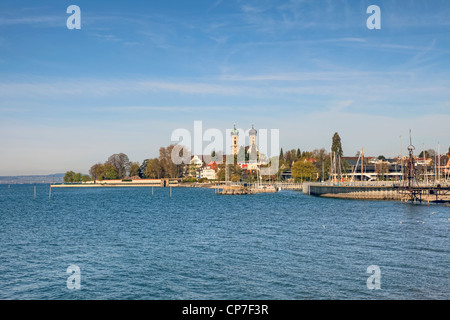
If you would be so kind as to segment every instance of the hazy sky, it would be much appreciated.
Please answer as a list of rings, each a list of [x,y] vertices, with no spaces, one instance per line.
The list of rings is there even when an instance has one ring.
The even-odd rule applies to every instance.
[[[334,131],[340,134],[345,155],[354,156],[362,147],[367,155],[397,156],[401,151],[405,154],[411,128],[416,149],[437,149],[439,143],[443,153],[450,145],[450,2],[446,0],[371,0],[299,0],[295,1],[225,0],[69,1],[1,0],[0,8],[0,175],[47,174],[72,170],[87,173],[92,164],[106,161],[111,154],[123,152],[134,162],[157,156],[159,147],[171,144],[171,133],[180,127],[193,131],[194,121],[203,121],[203,128],[231,129],[235,122],[238,128],[280,129],[280,147],[307,150],[330,147]],[[366,25],[368,5],[377,4],[381,10],[381,30],[369,30]],[[69,15],[65,10],[73,3],[81,8],[81,30],[69,30],[66,25]]]

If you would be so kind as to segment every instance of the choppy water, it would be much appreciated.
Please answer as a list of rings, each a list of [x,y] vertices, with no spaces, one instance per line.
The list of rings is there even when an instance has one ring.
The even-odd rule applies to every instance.
[[[214,190],[193,188],[172,188],[173,198],[169,198],[169,189],[155,188],[153,197],[151,188],[69,188],[52,190],[52,200],[48,199],[49,185],[37,185],[37,198],[33,199],[33,185],[0,185],[0,299],[7,299],[288,299],[450,299],[450,207],[405,204],[396,202],[341,200],[312,197],[298,192],[285,191],[274,194],[235,196],[214,195]],[[66,270],[70,264],[80,267],[80,289],[68,290]],[[379,266],[381,274],[380,290],[369,290],[367,268],[372,265]]]

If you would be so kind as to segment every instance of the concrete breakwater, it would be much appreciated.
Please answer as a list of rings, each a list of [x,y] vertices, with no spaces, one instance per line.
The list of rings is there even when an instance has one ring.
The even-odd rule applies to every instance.
[[[407,201],[433,203],[446,203],[450,202],[450,187],[447,185],[427,186],[425,185],[412,187],[410,188],[386,184],[385,182],[379,183],[369,182],[362,185],[352,184],[338,184],[316,183],[304,183],[301,190],[306,194],[324,197],[348,199],[383,200],[390,200]]]
[[[347,193],[331,194],[323,194],[322,197],[338,198],[345,199],[350,199],[373,200],[402,200],[402,196],[400,193],[390,190],[392,191],[359,191]]]
[[[334,198],[351,199],[381,200],[402,200],[402,195],[395,190],[392,186],[380,185],[365,185],[361,186],[351,185],[329,185],[323,184],[303,183],[303,193],[311,195]]]

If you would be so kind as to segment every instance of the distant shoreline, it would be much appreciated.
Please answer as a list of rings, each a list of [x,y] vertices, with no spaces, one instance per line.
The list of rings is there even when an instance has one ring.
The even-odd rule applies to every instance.
[[[195,187],[200,188],[198,187],[205,188],[213,188],[217,184],[207,183],[182,183],[162,185],[161,183],[141,183],[123,182],[121,183],[99,183],[67,184],[51,184],[51,188],[90,188],[113,187],[156,187],[160,188],[175,187],[189,187],[193,188]]]

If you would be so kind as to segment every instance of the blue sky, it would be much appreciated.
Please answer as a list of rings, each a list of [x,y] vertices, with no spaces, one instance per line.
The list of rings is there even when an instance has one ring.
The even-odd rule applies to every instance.
[[[136,1],[20,1],[1,0],[0,10],[0,175],[47,174],[72,170],[87,173],[92,164],[105,161],[112,153],[125,152],[133,162],[157,156],[159,147],[170,145],[171,133],[179,127],[192,131],[194,121],[202,120],[204,128],[230,129],[234,123],[241,128],[280,129],[280,144],[284,149],[297,148],[304,150],[330,148],[332,135],[336,132],[340,134],[345,155],[352,156],[363,147],[366,154],[392,156],[406,152],[411,128],[416,149],[448,149],[450,140],[450,1],[400,0],[380,1],[309,0],[268,1],[264,0]],[[81,30],[68,30],[66,8],[73,3],[81,8]],[[368,30],[366,8],[373,3],[381,8],[381,30]]]

